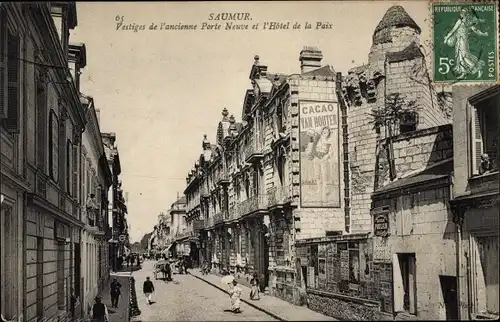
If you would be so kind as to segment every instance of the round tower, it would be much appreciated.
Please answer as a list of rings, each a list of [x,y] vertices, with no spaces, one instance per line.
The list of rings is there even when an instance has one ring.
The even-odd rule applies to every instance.
[[[373,39],[371,49],[369,55],[369,64],[377,64],[382,63],[382,68],[386,53],[391,52],[397,52],[402,50],[409,46],[414,41],[418,46],[419,44],[421,29],[416,23],[408,14],[402,6],[396,5],[389,8],[375,29],[372,39]]]

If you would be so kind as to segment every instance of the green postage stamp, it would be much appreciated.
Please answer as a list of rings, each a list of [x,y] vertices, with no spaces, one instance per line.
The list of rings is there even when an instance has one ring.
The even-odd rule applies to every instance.
[[[463,3],[457,2],[453,3],[435,2],[431,6],[433,22],[433,45],[434,65],[433,69],[434,83],[496,83],[499,77],[498,64],[498,8],[496,2],[487,2]]]

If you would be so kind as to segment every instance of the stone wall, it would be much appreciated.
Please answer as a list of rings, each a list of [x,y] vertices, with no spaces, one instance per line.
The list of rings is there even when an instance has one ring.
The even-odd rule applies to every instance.
[[[291,152],[292,172],[292,190],[295,204],[299,206],[298,208],[294,210],[295,223],[297,231],[296,236],[296,240],[325,236],[326,231],[344,231],[345,225],[343,206],[344,201],[343,197],[344,187],[344,182],[341,174],[339,178],[340,196],[340,208],[300,208],[300,186],[299,125],[299,115],[300,101],[310,101],[331,102],[338,106],[334,79],[324,80],[303,79],[294,77],[289,81],[292,93],[290,110],[291,114],[291,132],[292,148]],[[338,161],[340,173],[343,173],[343,155],[342,144],[339,144]],[[341,143],[342,131],[341,126],[339,124],[339,140]],[[338,113],[340,121],[340,108],[338,108]]]
[[[392,264],[393,260],[393,254],[404,253],[414,253],[416,260],[416,285],[417,315],[418,319],[433,320],[440,320],[445,319],[445,307],[440,284],[440,275],[449,276],[456,276],[456,242],[456,228],[452,221],[452,213],[449,207],[450,187],[444,187],[433,189],[428,189],[424,191],[380,201],[380,203],[390,204],[389,215],[389,227],[390,235],[386,237],[373,237],[374,253],[374,262]],[[401,297],[400,304],[402,300],[402,295],[399,290],[394,290],[394,297]]]
[[[453,157],[453,149],[452,126],[449,124],[441,126],[414,131],[396,136],[391,140],[393,152],[396,178],[400,178],[424,169],[424,168],[436,163]],[[376,171],[377,189],[390,182],[389,171],[389,163],[388,159],[390,146],[388,141],[381,141],[379,150],[377,156],[377,161],[378,167]]]

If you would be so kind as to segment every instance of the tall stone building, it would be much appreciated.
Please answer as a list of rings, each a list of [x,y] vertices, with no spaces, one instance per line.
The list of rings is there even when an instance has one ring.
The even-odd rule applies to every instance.
[[[107,161],[112,175],[112,187],[107,191],[109,204],[108,205],[108,224],[111,228],[109,248],[109,260],[111,268],[115,271],[120,268],[121,262],[119,258],[123,256],[125,248],[129,243],[127,219],[126,220],[127,208],[123,193],[121,180],[119,178],[121,171],[121,166],[119,152],[116,143],[116,134],[112,132],[110,133],[101,133],[102,138]],[[123,236],[124,240],[120,240],[120,236]]]
[[[456,315],[462,320],[473,319],[499,319],[499,261],[498,257],[499,243],[499,184],[498,159],[500,155],[499,134],[498,126],[500,119],[498,107],[500,103],[500,85],[493,86],[453,87],[453,122],[454,126],[453,141],[454,148],[463,152],[454,156],[454,181],[452,205],[457,226],[458,244],[455,254],[458,264],[455,281],[460,306]]]
[[[1,311],[6,318],[21,317],[28,322],[38,317],[55,318],[70,315],[70,290],[80,286],[80,265],[77,251],[80,244],[80,230],[83,226],[80,210],[80,157],[81,139],[85,124],[84,112],[80,100],[79,84],[68,70],[76,68],[69,47],[69,31],[77,26],[76,5],[71,2],[59,2],[47,4],[2,3],[0,9],[0,46],[2,54],[1,84],[2,154],[2,280]],[[68,66],[69,68],[57,68],[53,66]]]
[[[101,291],[104,284],[109,278],[110,271],[108,250],[109,231],[108,218],[108,191],[112,184],[112,174],[107,161],[99,125],[99,111],[96,107],[92,97],[87,96],[81,98],[86,114],[86,127],[82,137],[81,170],[82,183],[81,188],[81,198],[82,220],[85,224],[82,234],[81,250],[76,253],[81,252],[81,276],[83,283],[81,287],[83,309],[93,304],[93,298]],[[79,289],[75,293],[80,294]]]

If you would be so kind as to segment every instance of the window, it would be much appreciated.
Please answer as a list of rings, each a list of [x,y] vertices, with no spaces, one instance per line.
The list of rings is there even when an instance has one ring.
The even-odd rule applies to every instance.
[[[498,149],[498,139],[499,135],[498,122],[499,113],[498,106],[500,99],[500,95],[496,95],[496,96],[481,102],[472,108],[471,128],[472,144],[472,175],[480,175],[491,172],[498,171],[498,157],[497,153]]]
[[[46,148],[47,146],[46,131],[47,123],[46,125],[47,103],[47,92],[45,86],[40,78],[40,74],[36,81],[36,114],[37,112],[36,121],[36,144],[37,164],[40,169],[46,171]],[[53,121],[49,121],[50,125],[49,132],[51,131]],[[56,144],[58,149],[58,140],[52,143]],[[50,155],[52,154],[52,150],[50,147],[49,154]],[[49,136],[52,140],[53,137],[50,133]],[[51,115],[55,112],[51,111]],[[54,114],[57,123],[57,118]],[[57,129],[58,125],[54,128]],[[42,71],[38,71],[39,74]],[[56,173],[58,174],[58,170]]]
[[[72,195],[75,199],[78,199],[78,150],[78,146],[73,144],[71,146],[72,159],[71,166],[71,171],[72,183],[71,187]]]
[[[498,274],[498,266],[499,262],[498,258],[499,246],[499,242],[498,237],[483,236],[474,238],[472,250],[473,262],[471,273],[472,277],[472,281],[475,303],[476,313],[480,314],[483,313],[495,315],[499,315],[499,300],[498,296],[499,292]]]
[[[49,130],[49,168],[51,178],[56,182],[58,181],[59,169],[58,157],[59,153],[59,123],[58,118],[54,110],[50,110],[49,121],[50,125]]]
[[[73,149],[72,142],[68,139],[66,143],[66,190],[69,195],[73,195],[73,172],[72,174],[73,168]]]
[[[417,315],[416,288],[416,259],[414,253],[400,253],[393,255],[393,269],[394,291],[394,308],[395,312],[406,312],[413,315]]]
[[[5,9],[0,9],[0,76],[2,80],[0,88],[0,113],[1,125],[9,132],[14,133],[18,133],[19,129],[19,123],[20,119],[19,114],[20,102],[19,98],[20,86],[20,56],[21,48],[20,37],[11,33],[7,26],[7,15]]]

